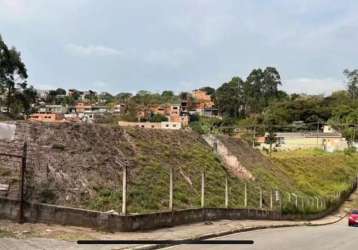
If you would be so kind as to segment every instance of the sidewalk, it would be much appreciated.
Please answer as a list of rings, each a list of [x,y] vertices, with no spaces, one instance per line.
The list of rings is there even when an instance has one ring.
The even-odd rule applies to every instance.
[[[107,240],[174,240],[197,239],[206,239],[243,231],[248,231],[258,229],[310,225],[324,225],[334,223],[344,218],[346,214],[345,210],[356,206],[358,199],[357,190],[351,197],[341,208],[336,214],[331,215],[319,220],[309,221],[273,221],[239,220],[235,221],[225,220],[185,225],[144,232],[112,233],[101,232],[92,229],[66,226],[38,224],[32,224],[26,223],[22,225],[7,221],[0,221],[0,249],[54,249],[133,249],[155,249],[159,247],[155,245],[140,246],[138,245],[77,245],[75,241],[80,239]]]

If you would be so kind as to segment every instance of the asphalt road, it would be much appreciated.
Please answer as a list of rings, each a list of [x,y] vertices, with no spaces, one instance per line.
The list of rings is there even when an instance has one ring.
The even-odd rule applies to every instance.
[[[240,233],[218,238],[215,240],[254,240],[254,245],[181,245],[165,248],[170,250],[179,249],[190,249],[194,250],[198,249],[227,249],[250,250],[284,250],[288,249],[293,250],[323,250],[338,249],[347,250],[358,249],[358,227],[348,227],[346,218],[340,222],[332,225],[322,226],[306,226],[286,228],[268,229]]]

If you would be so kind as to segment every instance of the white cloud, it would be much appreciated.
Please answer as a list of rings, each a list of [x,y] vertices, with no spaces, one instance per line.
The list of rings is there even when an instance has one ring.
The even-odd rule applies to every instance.
[[[29,84],[32,85],[37,89],[42,90],[53,90],[59,88],[59,85],[53,84],[54,85],[50,84],[40,84],[42,83],[38,84],[37,83],[33,84]]]
[[[182,64],[187,60],[189,59],[192,54],[191,51],[181,48],[175,48],[173,49],[154,49],[150,50],[143,55],[143,60],[145,63],[152,64],[163,65],[178,66]]]
[[[283,89],[288,92],[291,93],[296,93],[317,94],[322,94],[327,95],[334,91],[341,90],[345,88],[345,86],[343,80],[332,78],[307,78],[304,77],[300,78],[288,79],[284,81],[283,82]]]
[[[107,87],[109,84],[107,82],[101,81],[97,81],[92,84],[94,87],[101,88]]]
[[[23,0],[0,0],[0,7],[13,14],[18,15],[23,14],[26,8],[25,7],[25,1]]]
[[[116,49],[104,46],[98,45],[100,46],[95,45],[91,45],[85,46],[73,44],[68,44],[65,46],[65,50],[71,54],[75,55],[88,56],[118,56],[124,54],[120,51]]]

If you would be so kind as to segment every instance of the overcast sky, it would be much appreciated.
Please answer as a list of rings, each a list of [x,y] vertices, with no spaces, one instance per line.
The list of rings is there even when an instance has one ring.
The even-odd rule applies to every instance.
[[[21,51],[23,60],[27,66],[29,75],[29,82],[36,87],[44,89],[61,87],[65,88],[92,89],[115,93],[123,91],[135,91],[143,89],[158,91],[169,89],[176,91],[192,89],[207,85],[217,87],[234,76],[245,78],[253,68],[271,66],[277,67],[283,80],[283,89],[292,92],[316,94],[327,93],[345,87],[342,71],[346,68],[358,68],[358,1],[315,0],[159,0],[28,0],[0,0],[0,33],[7,44]]]

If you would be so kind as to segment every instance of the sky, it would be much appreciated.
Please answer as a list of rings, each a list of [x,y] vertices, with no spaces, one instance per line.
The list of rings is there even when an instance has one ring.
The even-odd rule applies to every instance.
[[[162,90],[187,91],[204,86],[217,87],[230,80],[234,76],[239,76],[245,79],[252,69],[273,66],[279,70],[283,82],[282,89],[291,93],[328,94],[333,91],[345,88],[343,70],[358,68],[358,1],[340,0],[166,0],[0,0],[0,34],[9,46],[14,46],[21,52],[22,58],[27,67],[29,76],[28,82],[38,88],[43,89],[64,88],[91,89],[99,91],[107,91],[115,94],[119,92],[135,92],[143,89],[157,92]]]

